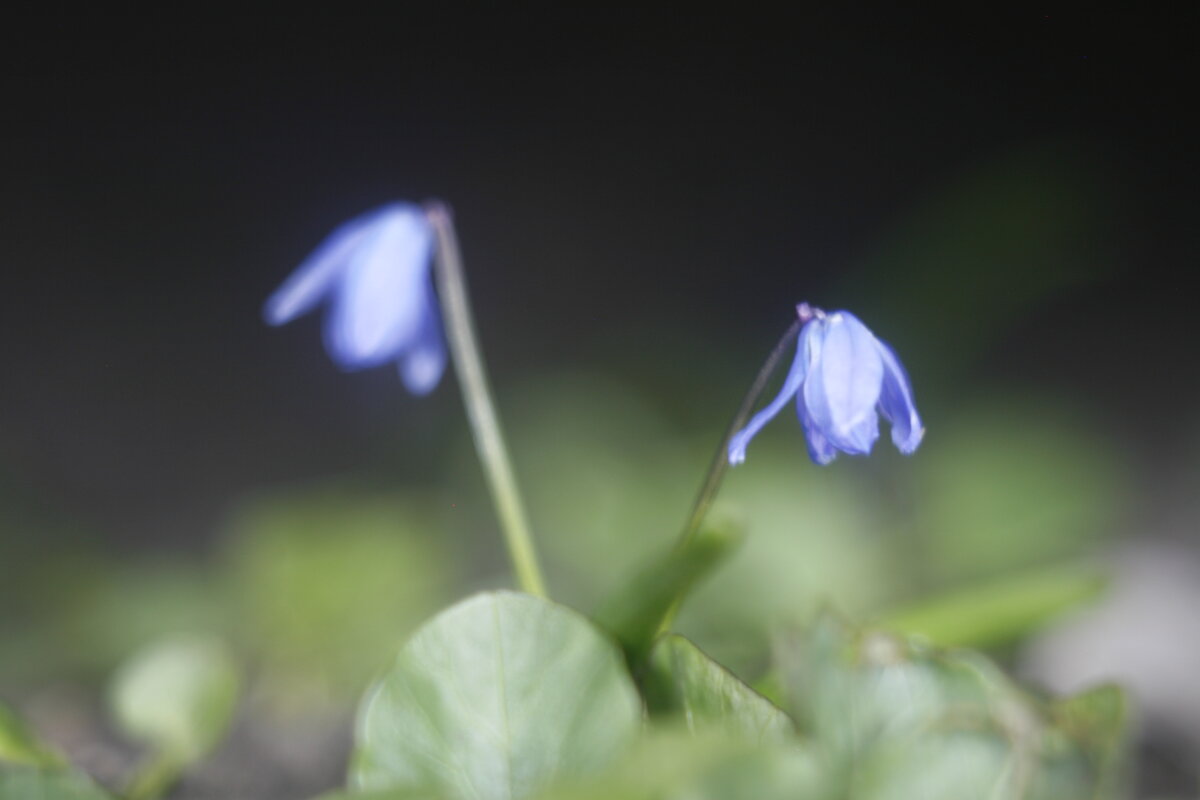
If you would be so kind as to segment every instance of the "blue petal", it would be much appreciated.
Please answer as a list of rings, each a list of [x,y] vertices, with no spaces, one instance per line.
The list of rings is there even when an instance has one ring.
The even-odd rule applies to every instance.
[[[349,263],[350,257],[379,212],[374,211],[358,217],[338,227],[289,277],[266,301],[263,311],[264,320],[270,325],[282,325],[310,310],[325,296]]]
[[[750,441],[784,406],[798,391],[804,381],[810,359],[810,347],[808,343],[813,323],[810,322],[803,327],[798,337],[796,354],[791,368],[779,393],[771,403],[756,414],[745,427],[731,437],[728,449],[728,460],[731,465],[741,464],[745,459],[745,451]]]
[[[440,316],[432,285],[429,281],[425,288],[426,295],[421,323],[413,342],[400,358],[399,369],[402,381],[410,392],[417,395],[426,395],[436,387],[446,367],[447,356]]]
[[[884,342],[876,340],[884,370],[881,392],[879,402],[880,409],[892,426],[892,438],[895,445],[903,454],[910,454],[914,452],[923,438],[924,430],[913,400],[911,384],[905,370],[891,348]]]
[[[803,387],[804,405],[811,418],[812,428],[818,431],[837,449],[854,454],[868,454],[878,434],[878,421],[875,407],[880,395],[883,375],[883,367],[874,335],[850,312],[840,311],[828,315],[824,320],[815,320],[821,327],[813,336],[815,359]]]
[[[399,204],[390,207],[373,222],[352,253],[350,263],[338,286],[326,325],[326,343],[332,358],[347,369],[375,366],[396,357],[417,335],[428,296],[424,290],[428,277],[433,235],[425,215],[419,207]]]
[[[803,394],[797,394],[797,411],[804,431],[807,449],[811,460],[817,464],[823,466],[832,462],[837,457],[837,450],[821,432],[813,422],[812,418],[805,406]]]

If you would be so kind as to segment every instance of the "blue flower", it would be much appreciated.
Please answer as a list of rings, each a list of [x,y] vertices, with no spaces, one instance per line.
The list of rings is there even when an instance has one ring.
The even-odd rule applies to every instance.
[[[729,441],[728,461],[735,465],[744,461],[746,448],[752,438],[795,396],[798,415],[805,434],[809,455],[816,464],[826,465],[835,459],[838,451],[854,455],[868,455],[879,434],[877,409],[891,424],[893,444],[904,454],[913,453],[925,434],[913,400],[911,384],[895,353],[852,314],[843,310],[827,314],[804,303],[796,308],[804,325],[799,334],[795,359],[778,396]]]
[[[446,351],[431,272],[431,262],[436,236],[424,209],[413,203],[393,203],[359,216],[336,229],[265,302],[264,319],[271,325],[283,325],[328,300],[324,329],[325,346],[332,360],[345,370],[357,370],[396,360],[404,385],[414,394],[426,394],[436,386],[446,366]]]

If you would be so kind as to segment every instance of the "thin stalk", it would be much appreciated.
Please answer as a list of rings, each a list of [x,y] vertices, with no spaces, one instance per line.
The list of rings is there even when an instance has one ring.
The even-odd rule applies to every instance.
[[[676,543],[676,549],[681,550],[693,540],[707,516],[729,466],[728,457],[728,447],[733,436],[745,426],[782,357],[797,338],[800,330],[806,320],[799,317],[785,332],[764,362],[734,415],[713,457],[686,523]],[[682,600],[681,596],[675,602],[665,616],[659,630],[664,632],[670,627]]]
[[[137,769],[123,794],[124,800],[156,800],[168,792],[179,779],[182,772],[182,761],[166,751],[160,751],[149,756]]]
[[[519,587],[529,594],[545,597],[546,591],[526,516],[487,379],[474,330],[459,247],[449,209],[440,203],[431,203],[426,206],[427,215],[437,234],[435,275],[448,343],[461,389],[475,445],[486,477]]]

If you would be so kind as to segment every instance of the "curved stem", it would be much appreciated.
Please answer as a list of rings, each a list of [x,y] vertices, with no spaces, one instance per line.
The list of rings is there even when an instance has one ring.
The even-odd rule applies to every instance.
[[[474,330],[458,243],[449,209],[437,202],[427,204],[426,213],[438,236],[435,265],[435,274],[448,343],[453,359],[477,452],[484,470],[519,587],[529,594],[545,597],[546,592],[527,520],[487,379]]]
[[[731,421],[714,455],[686,523],[676,543],[676,549],[681,550],[692,541],[701,527],[714,500],[729,466],[728,455],[729,444],[734,435],[744,427],[780,360],[787,351],[790,344],[797,338],[805,320],[799,317],[786,331],[772,350],[758,372]],[[660,631],[668,630],[677,612],[683,597],[678,597],[665,616],[660,627]]]

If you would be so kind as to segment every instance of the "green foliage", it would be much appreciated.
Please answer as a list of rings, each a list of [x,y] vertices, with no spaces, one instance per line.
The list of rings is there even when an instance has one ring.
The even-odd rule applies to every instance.
[[[25,767],[17,768],[10,768],[0,764],[0,800],[112,800],[112,796],[100,789],[86,777],[76,772],[64,770],[44,770]]]
[[[62,765],[62,759],[53,749],[41,742],[18,715],[0,703],[0,765],[22,765],[34,767],[57,767]]]
[[[794,725],[785,713],[710,658],[682,636],[670,635],[658,640],[650,656],[648,668],[642,682],[646,704],[651,713],[677,715],[683,718],[688,729],[694,731],[704,728],[717,728],[736,738],[756,743],[767,741],[785,741],[794,731]]]
[[[932,578],[957,580],[985,577],[1062,558],[1102,540],[1121,516],[1123,477],[1118,457],[1104,440],[1075,424],[1065,412],[1041,404],[1008,402],[1001,406],[976,407],[945,426],[940,447],[928,449],[913,466],[921,504],[914,528],[922,547],[922,569]]]
[[[538,796],[539,800],[738,800],[839,800],[828,791],[818,758],[813,752],[796,743],[767,743],[755,744],[711,730],[699,734],[668,727],[647,732],[618,764],[601,777],[585,781],[565,782]]]
[[[640,702],[619,650],[586,619],[558,604],[521,594],[500,592],[476,595],[439,614],[415,633],[382,679],[368,693],[359,717],[351,779],[355,788],[423,790],[453,798],[523,798],[556,777],[599,771],[630,745],[640,725]]]
[[[0,800],[107,800],[110,796],[97,787],[84,775],[70,769],[60,755],[47,745],[40,741],[20,717],[0,703]]]
[[[1106,577],[1095,568],[1076,564],[1046,568],[1019,573],[919,601],[912,605],[887,613],[879,622],[880,626],[899,633],[918,635],[944,646],[996,647],[1013,643],[1062,613],[1095,599],[1107,585]]]
[[[1123,765],[1114,743],[1124,736],[1123,701],[1112,689],[1055,704],[1042,702],[1019,689],[987,659],[968,651],[942,651],[883,633],[854,630],[825,614],[810,630],[781,639],[776,649],[777,665],[787,689],[790,709],[802,734],[820,747],[832,781],[849,797],[935,800],[968,797],[1056,800],[1115,797]]]
[[[847,461],[844,469],[817,470],[803,457],[803,434],[786,426],[768,428],[754,443],[756,449],[746,464],[730,471],[718,502],[718,509],[741,520],[748,532],[745,543],[716,574],[697,589],[680,615],[677,628],[722,663],[746,674],[760,671],[767,658],[770,634],[778,625],[811,615],[826,600],[856,615],[865,615],[899,593],[907,577],[896,565],[903,563],[904,533],[902,521],[886,518],[887,505],[862,502],[863,474],[853,471],[859,464]]]
[[[588,373],[572,373],[544,379],[525,387],[509,405],[514,413],[507,427],[513,438],[512,448],[528,499],[530,515],[539,525],[538,546],[544,548],[549,581],[555,596],[576,607],[591,608],[608,599],[613,588],[660,554],[680,525],[695,492],[696,465],[708,456],[712,443],[706,440],[700,453],[691,453],[674,438],[669,424],[643,396],[618,383]]]
[[[438,541],[424,503],[402,497],[359,490],[331,488],[306,494],[265,498],[243,508],[233,522],[225,559],[231,592],[238,610],[238,632],[249,650],[258,656],[270,680],[264,681],[273,699],[286,706],[350,700],[418,623],[448,598],[452,561]]]
[[[115,676],[110,693],[110,702],[115,720],[126,734],[165,755],[175,764],[187,764],[204,757],[225,734],[235,711],[240,682],[239,672],[230,653],[219,640],[195,636],[175,636],[155,642],[134,655]]]
[[[729,523],[704,525],[690,540],[647,563],[616,593],[605,602],[594,615],[597,622],[614,636],[622,647],[632,668],[638,669],[668,616],[681,605],[694,586],[717,566],[745,538],[740,530]]]

